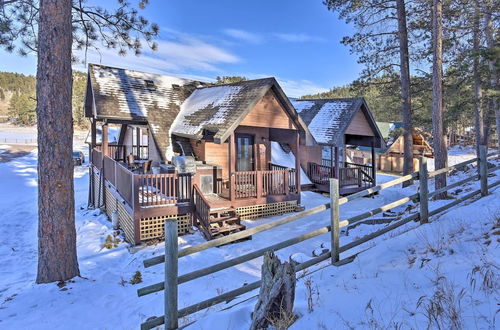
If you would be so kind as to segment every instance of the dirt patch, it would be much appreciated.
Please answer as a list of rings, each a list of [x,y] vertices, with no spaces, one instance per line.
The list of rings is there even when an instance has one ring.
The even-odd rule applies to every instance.
[[[22,157],[28,155],[32,151],[37,148],[33,146],[19,145],[9,145],[9,149],[0,149],[0,163],[5,163],[17,158]]]

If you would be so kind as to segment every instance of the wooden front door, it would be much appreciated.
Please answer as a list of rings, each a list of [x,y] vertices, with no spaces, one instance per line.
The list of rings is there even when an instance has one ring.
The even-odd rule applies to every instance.
[[[255,162],[254,161],[254,147],[253,149],[254,141],[254,136],[247,134],[235,134],[236,142],[236,171],[253,171]]]

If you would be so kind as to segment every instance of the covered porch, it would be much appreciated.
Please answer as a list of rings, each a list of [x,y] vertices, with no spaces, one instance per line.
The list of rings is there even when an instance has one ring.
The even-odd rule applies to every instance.
[[[315,188],[320,191],[325,192],[329,192],[329,178],[335,178],[339,180],[340,195],[346,195],[370,188],[376,185],[376,166],[375,162],[368,164],[359,164],[347,161],[346,154],[341,161],[339,154],[339,147],[331,145],[327,147],[330,149],[330,159],[323,158],[321,165],[310,161],[308,164],[308,175],[311,181],[315,184]],[[365,142],[364,144],[370,143],[372,159],[375,159],[375,138],[357,136],[354,140],[350,138],[351,142],[361,143]]]

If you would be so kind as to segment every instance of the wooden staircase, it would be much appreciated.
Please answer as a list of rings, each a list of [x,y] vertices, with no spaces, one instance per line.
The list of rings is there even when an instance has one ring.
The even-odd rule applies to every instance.
[[[239,217],[234,208],[230,207],[212,208],[209,201],[207,199],[203,194],[197,185],[194,185],[193,197],[195,209],[195,215],[198,226],[203,233],[207,240],[211,240],[223,236],[229,235],[246,229],[246,226],[242,225]]]
[[[245,228],[247,227],[241,224],[240,217],[236,213],[235,208],[223,208],[225,209],[210,210],[209,219],[209,228],[204,229],[205,237],[209,240],[222,236],[224,236],[247,229]]]

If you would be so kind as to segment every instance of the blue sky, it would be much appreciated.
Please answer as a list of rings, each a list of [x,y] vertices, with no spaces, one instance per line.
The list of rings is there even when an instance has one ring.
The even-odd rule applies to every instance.
[[[100,54],[92,51],[88,56],[88,61],[108,65],[146,71],[170,74],[207,80],[213,79],[219,75],[240,75],[252,78],[275,76],[290,97],[326,90],[332,87],[346,84],[357,78],[361,68],[356,61],[356,56],[349,54],[349,49],[339,43],[343,36],[352,33],[351,28],[338,18],[336,13],[329,12],[320,0],[256,0],[252,1],[218,0],[207,1],[187,0],[171,0],[167,1],[151,0],[147,9],[142,14],[160,26],[159,47],[157,53],[145,50],[140,58],[131,54],[125,57],[118,56],[114,50],[101,49]],[[33,55],[24,58],[0,50],[0,71],[14,71],[34,75],[36,68],[36,59]],[[84,69],[81,65],[76,69]]]

